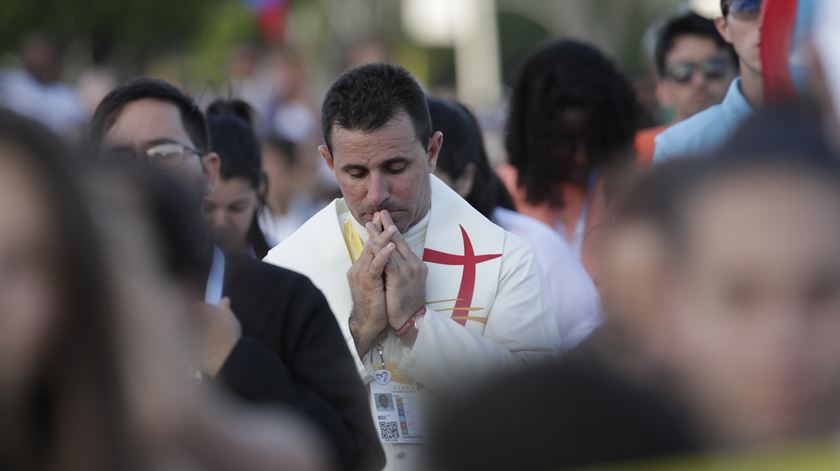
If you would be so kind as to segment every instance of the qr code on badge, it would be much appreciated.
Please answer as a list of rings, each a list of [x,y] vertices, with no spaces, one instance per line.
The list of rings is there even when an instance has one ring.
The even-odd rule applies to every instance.
[[[397,441],[399,438],[399,424],[396,422],[384,422],[380,421],[379,424],[380,434],[380,438],[384,441]]]

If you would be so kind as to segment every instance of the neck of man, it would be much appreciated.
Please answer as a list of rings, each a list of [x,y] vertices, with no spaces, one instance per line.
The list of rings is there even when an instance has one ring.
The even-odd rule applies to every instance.
[[[743,61],[740,61],[741,77],[741,91],[748,102],[754,109],[761,107],[764,101],[764,93],[763,80],[760,72],[751,67]]]
[[[407,228],[405,232],[409,232],[413,228],[417,226],[420,223],[427,219],[431,209],[431,201],[426,206],[425,210],[421,213],[419,217],[409,226]]]

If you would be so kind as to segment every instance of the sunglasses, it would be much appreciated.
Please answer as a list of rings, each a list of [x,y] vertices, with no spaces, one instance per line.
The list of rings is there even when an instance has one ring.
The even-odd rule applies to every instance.
[[[198,150],[186,145],[175,142],[165,142],[163,143],[153,144],[138,152],[131,148],[125,147],[115,148],[104,151],[101,156],[102,161],[109,164],[124,165],[134,164],[140,161],[158,170],[173,170],[181,166],[190,155],[195,155],[201,158],[202,153]]]
[[[698,64],[687,62],[682,62],[674,64],[667,69],[666,75],[668,79],[676,83],[683,84],[689,83],[693,78],[696,72],[701,72],[706,80],[719,80],[727,77],[730,71],[730,67],[727,61],[721,58],[713,58]]]
[[[763,0],[731,0],[726,6],[725,12],[730,15],[735,19],[741,21],[751,21],[759,19],[762,11]]]

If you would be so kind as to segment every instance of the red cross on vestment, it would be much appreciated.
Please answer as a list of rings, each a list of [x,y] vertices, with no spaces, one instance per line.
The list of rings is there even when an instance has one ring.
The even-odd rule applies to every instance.
[[[476,255],[469,237],[463,226],[459,226],[461,230],[463,241],[464,251],[463,255],[445,253],[428,248],[424,250],[423,259],[426,262],[447,265],[463,265],[463,272],[455,307],[453,311],[453,317],[457,317],[456,322],[464,326],[466,322],[466,316],[459,313],[471,311],[471,304],[475,286],[476,268],[477,264],[485,262],[499,257],[503,254],[494,254]]]

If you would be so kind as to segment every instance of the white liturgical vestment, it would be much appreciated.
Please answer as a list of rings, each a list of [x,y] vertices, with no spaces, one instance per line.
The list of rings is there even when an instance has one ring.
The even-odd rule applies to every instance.
[[[432,391],[467,381],[480,374],[552,355],[561,339],[548,292],[544,287],[540,266],[532,251],[522,240],[489,221],[435,176],[430,176],[432,193],[430,213],[404,234],[407,245],[427,264],[426,296],[426,314],[418,320],[416,341],[410,348],[389,328],[368,352],[357,352],[349,330],[352,301],[347,275],[352,263],[342,229],[350,221],[364,242],[368,234],[353,217],[342,199],[335,200],[269,253],[264,261],[307,275],[324,294],[345,336],[366,383],[371,383],[374,374],[384,364],[398,375],[405,375]],[[392,460],[404,457],[410,448],[405,445],[385,445],[390,468],[405,469]]]

